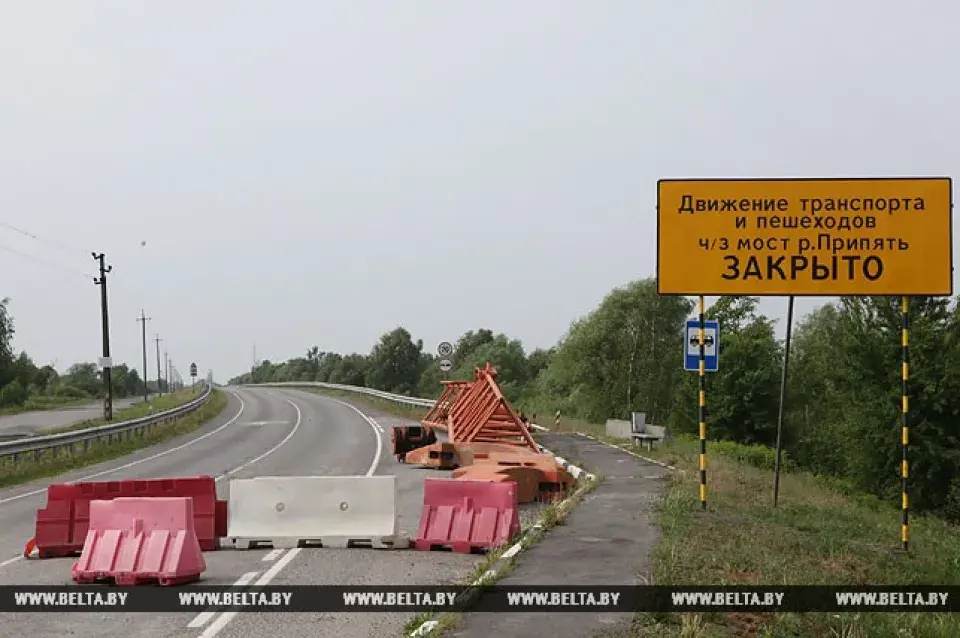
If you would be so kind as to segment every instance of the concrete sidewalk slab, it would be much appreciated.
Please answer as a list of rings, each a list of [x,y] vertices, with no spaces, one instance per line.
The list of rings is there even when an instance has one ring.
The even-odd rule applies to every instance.
[[[538,435],[538,440],[552,451],[591,472],[600,472],[605,480],[571,511],[563,523],[555,527],[537,544],[517,556],[515,569],[497,583],[505,585],[639,585],[652,583],[650,555],[660,535],[652,520],[651,507],[660,497],[670,474],[668,469],[645,461],[594,440],[574,435]],[[485,638],[491,635],[539,638],[594,636],[599,632],[627,631],[633,614],[583,612],[573,613],[535,613],[465,614],[455,628],[446,631],[443,635],[452,638]]]

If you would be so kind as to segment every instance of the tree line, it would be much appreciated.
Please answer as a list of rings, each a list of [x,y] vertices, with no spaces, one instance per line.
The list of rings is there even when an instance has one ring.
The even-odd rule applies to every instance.
[[[4,298],[0,300],[0,408],[43,408],[85,399],[102,399],[104,386],[98,365],[92,362],[74,363],[64,374],[60,374],[52,365],[37,366],[25,351],[14,352],[12,342],[15,332],[13,320],[8,307],[9,300]],[[143,395],[143,381],[136,369],[120,363],[112,368],[112,386],[114,398]],[[155,382],[149,384],[151,392],[156,392],[157,388]]]
[[[555,347],[526,352],[520,341],[486,328],[467,332],[456,342],[450,379],[471,378],[474,368],[489,362],[497,368],[502,390],[515,405],[529,412],[562,414],[600,424],[609,418],[629,418],[631,411],[646,412],[648,422],[667,426],[676,434],[697,433],[697,374],[682,370],[684,324],[695,310],[692,299],[657,295],[655,279],[644,279],[614,290],[589,314],[575,321]],[[899,298],[849,297],[822,306],[795,324],[782,441],[788,464],[829,478],[841,487],[869,493],[895,504],[900,498],[901,315]],[[915,298],[911,299],[910,364],[911,507],[960,522],[960,434],[956,425],[960,414],[960,371],[950,363],[960,359],[960,309],[951,298]],[[720,368],[707,377],[708,439],[768,447],[775,445],[784,344],[775,336],[776,321],[758,312],[758,298],[724,296],[706,310],[707,319],[719,320],[721,328]],[[316,381],[371,387],[400,394],[436,397],[441,389],[438,359],[402,326],[384,335],[368,354],[337,354],[311,349],[303,356],[280,363],[265,361],[230,383]]]

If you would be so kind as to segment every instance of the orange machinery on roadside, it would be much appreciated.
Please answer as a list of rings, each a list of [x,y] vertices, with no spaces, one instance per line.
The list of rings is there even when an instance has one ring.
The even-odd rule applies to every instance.
[[[453,477],[496,482],[513,481],[518,485],[518,502],[551,501],[563,498],[575,483],[573,477],[549,454],[543,453],[524,423],[513,410],[496,382],[497,372],[488,362],[484,368],[476,368],[473,381],[444,381],[444,391],[421,422],[422,430],[402,426],[393,428],[394,453],[399,461],[414,465],[454,471]],[[447,441],[437,441],[435,430],[446,432]]]

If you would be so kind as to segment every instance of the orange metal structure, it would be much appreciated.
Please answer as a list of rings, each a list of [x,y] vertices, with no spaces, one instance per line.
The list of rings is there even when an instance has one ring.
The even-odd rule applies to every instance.
[[[467,381],[443,381],[444,390],[430,410],[424,417],[421,422],[425,426],[437,428],[443,430],[447,430],[447,421],[452,407],[461,391],[471,386],[473,382]]]
[[[524,424],[514,412],[496,382],[496,371],[488,362],[485,367],[476,369],[474,382],[444,382],[446,387],[441,396],[422,421],[422,425],[447,430],[449,442],[456,444],[473,443],[499,443],[527,447],[539,454],[539,448]]]
[[[519,502],[551,501],[562,497],[575,482],[551,455],[542,453],[526,426],[512,409],[496,382],[496,371],[488,362],[485,367],[475,369],[474,381],[447,381],[442,394],[421,422],[423,427],[446,431],[448,440],[425,445],[409,451],[401,462],[455,471],[454,478],[477,479],[495,482],[511,481],[517,483]]]

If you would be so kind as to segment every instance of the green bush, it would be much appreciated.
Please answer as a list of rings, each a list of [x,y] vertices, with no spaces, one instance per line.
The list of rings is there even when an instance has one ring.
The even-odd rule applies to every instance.
[[[775,450],[761,445],[744,445],[729,441],[709,442],[708,450],[720,455],[731,458],[741,463],[761,469],[773,471],[775,469],[776,455]],[[796,469],[796,463],[782,450],[781,455],[781,470],[790,471]]]
[[[20,406],[27,400],[27,394],[26,390],[18,380],[14,380],[13,382],[9,383],[0,390],[0,407]]]
[[[89,395],[81,389],[70,385],[59,385],[52,391],[51,395],[57,397],[76,399],[87,398]]]
[[[942,513],[944,518],[948,521],[955,524],[960,522],[960,477],[954,477],[951,481],[947,493],[946,501]]]

